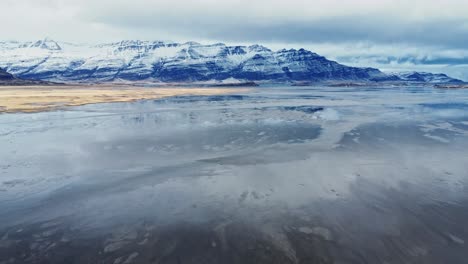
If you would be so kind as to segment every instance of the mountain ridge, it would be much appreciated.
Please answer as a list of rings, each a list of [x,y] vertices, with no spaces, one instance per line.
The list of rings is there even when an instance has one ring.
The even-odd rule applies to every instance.
[[[231,46],[221,43],[205,45],[195,42],[176,43],[172,42],[131,40],[93,45],[58,42],[48,39],[30,42],[0,42],[0,66],[19,78],[59,82],[101,82],[120,81],[187,82],[224,81],[230,79],[244,81],[290,83],[301,82],[346,81],[390,82],[459,83],[463,81],[445,76],[428,73],[408,74],[386,74],[375,68],[350,67],[328,59],[316,53],[303,49],[283,49],[274,51],[262,45],[240,46]]]
[[[0,68],[0,85],[12,86],[31,85],[56,85],[56,83],[52,83],[47,81],[35,80],[26,80],[18,78],[4,70],[5,69]]]

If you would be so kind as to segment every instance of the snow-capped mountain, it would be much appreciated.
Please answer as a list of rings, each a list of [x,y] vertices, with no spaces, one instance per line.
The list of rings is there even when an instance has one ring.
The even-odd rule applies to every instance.
[[[220,43],[209,45],[204,45],[194,42],[178,43],[155,41],[125,41],[96,45],[80,45],[69,43],[60,43],[47,38],[43,40],[32,42],[0,42],[0,66],[19,78],[66,82],[94,82],[127,80],[132,81],[142,80],[168,82],[220,81],[228,80],[288,82],[340,80],[347,81],[397,81],[404,78],[397,75],[387,75],[374,68],[367,68],[349,67],[327,59],[315,53],[302,49],[294,49],[273,51],[261,45],[243,46],[230,46]],[[424,82],[431,79],[429,75],[424,78]],[[448,82],[457,80],[446,77]],[[411,77],[405,79],[412,81]]]
[[[404,81],[411,82],[416,82],[437,83],[448,83],[463,82],[447,76],[446,74],[436,74],[424,72],[416,72],[412,71],[414,72],[404,72],[388,74],[394,76],[395,76],[399,78]]]

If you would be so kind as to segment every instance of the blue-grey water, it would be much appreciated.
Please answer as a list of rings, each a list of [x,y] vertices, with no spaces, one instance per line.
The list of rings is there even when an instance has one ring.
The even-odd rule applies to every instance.
[[[0,263],[300,263],[468,263],[468,90],[446,90],[427,87],[342,88],[320,87],[258,87],[245,92],[218,96],[184,96],[127,103],[95,104],[42,113],[0,115]]]

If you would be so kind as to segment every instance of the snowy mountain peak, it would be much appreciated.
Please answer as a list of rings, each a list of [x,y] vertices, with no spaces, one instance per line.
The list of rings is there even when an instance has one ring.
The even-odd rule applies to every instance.
[[[197,42],[193,41],[190,41],[185,43],[182,45],[196,46],[200,46],[201,44]]]
[[[252,45],[248,47],[248,48],[250,52],[271,52],[271,50],[266,47],[261,45],[255,44],[256,45]]]
[[[29,47],[34,47],[44,49],[57,51],[62,49],[58,43],[46,37],[42,40],[39,40],[31,44]]]

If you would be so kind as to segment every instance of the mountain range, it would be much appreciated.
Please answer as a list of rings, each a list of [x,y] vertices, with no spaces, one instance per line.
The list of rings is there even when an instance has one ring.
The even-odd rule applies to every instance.
[[[374,68],[363,68],[346,66],[304,49],[285,49],[273,51],[261,45],[241,46],[229,46],[222,43],[204,45],[194,42],[179,43],[156,41],[140,41],[134,40],[95,45],[78,44],[59,42],[47,38],[34,42],[18,42],[14,41],[0,42],[0,66],[18,78],[59,82],[82,82],[137,81],[166,82],[243,82],[248,81],[285,83],[308,82],[341,81],[390,82],[445,83],[461,83],[462,81],[440,74],[411,72],[407,73],[386,73]]]

